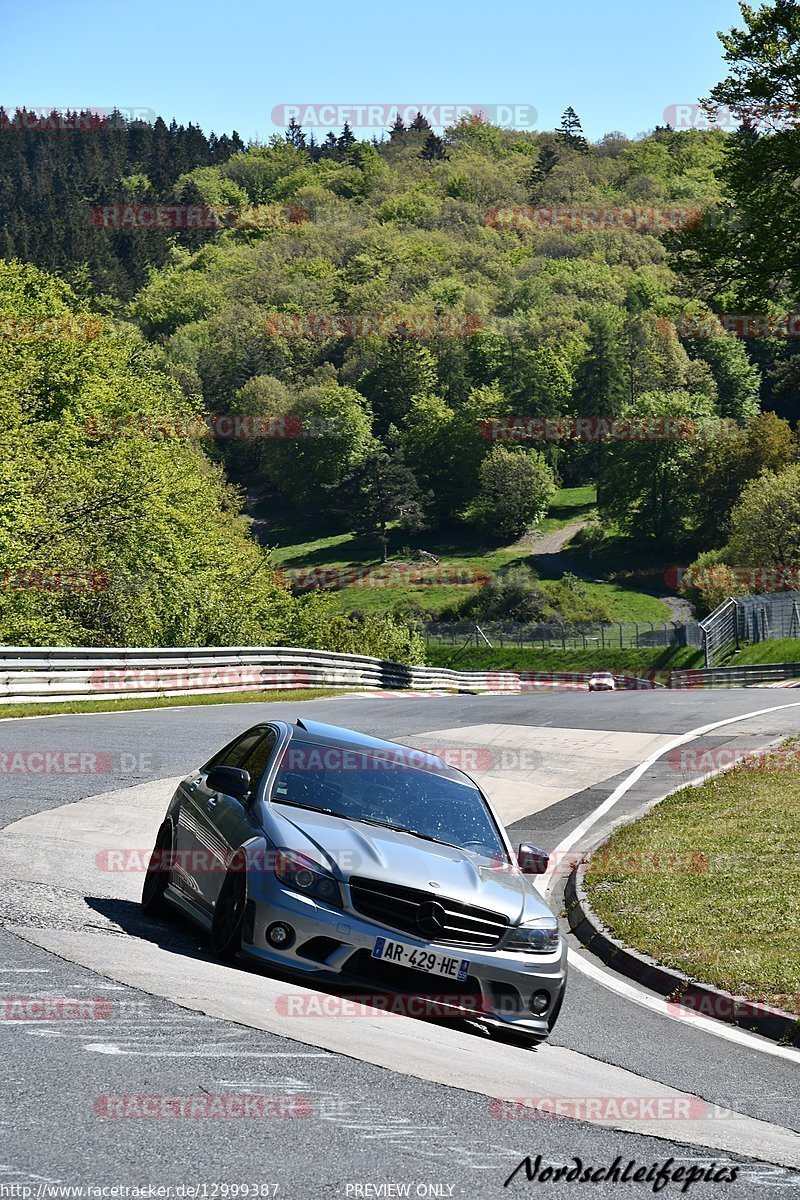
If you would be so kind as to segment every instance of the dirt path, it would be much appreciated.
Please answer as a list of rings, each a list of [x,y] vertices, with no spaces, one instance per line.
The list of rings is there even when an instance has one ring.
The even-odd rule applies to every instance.
[[[534,558],[544,560],[542,564],[547,570],[562,574],[568,571],[585,582],[608,583],[607,579],[597,578],[578,568],[564,548],[577,531],[589,524],[588,520],[580,519],[571,522],[553,533],[544,535],[539,534],[534,530],[528,531],[518,539],[512,548],[523,550]],[[671,595],[661,594],[656,597],[667,605],[671,614],[669,620],[681,622],[694,620],[694,614],[690,602],[684,598]]]
[[[569,523],[553,533],[544,535],[534,530],[530,530],[525,533],[512,545],[511,549],[523,549],[531,553],[548,555],[558,553],[580,528],[584,528],[589,522],[584,519],[578,519]]]

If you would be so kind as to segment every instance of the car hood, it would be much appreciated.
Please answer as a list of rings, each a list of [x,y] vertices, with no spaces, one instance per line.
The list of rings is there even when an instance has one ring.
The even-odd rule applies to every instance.
[[[382,827],[273,803],[270,810],[267,832],[278,846],[307,854],[345,882],[352,876],[365,877],[417,889],[489,909],[507,917],[511,924],[551,914],[549,910],[522,873],[474,853]]]

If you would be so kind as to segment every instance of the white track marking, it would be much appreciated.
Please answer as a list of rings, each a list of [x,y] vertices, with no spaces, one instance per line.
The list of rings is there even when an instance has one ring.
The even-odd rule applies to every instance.
[[[655,750],[626,777],[608,798],[588,815],[552,852],[552,866],[542,875],[539,889],[546,898],[551,890],[557,864],[563,862],[564,855],[581,840],[586,832],[621,799],[649,768],[665,754],[684,744],[719,728],[788,708],[800,707],[800,701],[787,704],[777,705],[728,718],[698,727],[673,739]]]
[[[332,1058],[332,1054],[328,1052],[310,1052],[306,1051],[276,1052],[240,1049],[234,1046],[223,1049],[195,1049],[183,1050],[161,1049],[128,1049],[115,1043],[91,1043],[84,1046],[84,1050],[110,1055],[119,1055],[141,1057],[176,1058],[193,1057],[207,1057],[212,1058],[225,1057],[271,1059],[276,1058],[284,1059],[307,1058]]]
[[[722,727],[787,708],[800,707],[800,703],[794,702],[758,710],[698,727],[676,738],[656,751],[636,767],[605,801],[589,814],[552,852],[553,867],[543,874],[538,888],[547,900],[553,888],[556,865],[563,862],[565,854],[581,840],[589,829],[619,801],[652,765],[666,753],[679,746]],[[686,1018],[673,1013],[664,999],[643,992],[606,969],[570,950],[569,955],[570,966],[612,991],[650,1010],[686,1024]],[[712,1035],[770,1055],[786,1059],[800,1064],[800,1050],[784,1047],[699,1013],[692,1017],[692,1023]]]
[[[800,1050],[777,1044],[701,1013],[694,1013],[687,1009],[687,1016],[680,1015],[661,997],[641,991],[632,984],[610,972],[603,967],[582,957],[578,952],[570,949],[568,953],[570,967],[575,969],[605,987],[651,1011],[688,1026],[757,1051],[793,1062],[800,1065]]]

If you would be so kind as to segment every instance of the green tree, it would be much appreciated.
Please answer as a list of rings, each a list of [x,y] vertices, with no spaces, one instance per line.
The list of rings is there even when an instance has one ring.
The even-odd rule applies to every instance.
[[[428,499],[422,492],[411,470],[405,465],[401,449],[394,449],[391,453],[380,447],[368,455],[331,493],[333,504],[354,532],[374,535],[379,539],[382,564],[388,560],[388,527],[395,521],[403,528],[412,531],[423,528],[425,524],[425,505]]]
[[[531,201],[535,203],[541,199],[541,186],[548,178],[559,161],[557,152],[552,146],[546,145],[541,148],[536,162],[529,172],[525,181]]]
[[[686,533],[690,502],[696,486],[692,467],[695,453],[694,434],[697,418],[708,420],[713,417],[713,408],[708,398],[679,392],[651,392],[638,397],[635,405],[627,405],[620,411],[620,419],[630,419],[643,434],[608,442],[602,472],[598,484],[598,507],[604,516],[614,520],[626,533],[671,545],[679,543]]]
[[[680,265],[709,289],[726,290],[730,298],[732,283],[746,301],[773,302],[777,290],[796,295],[800,282],[800,242],[791,232],[800,227],[800,128],[796,122],[800,104],[800,8],[795,0],[777,0],[770,4],[740,4],[744,25],[719,34],[730,73],[712,89],[705,102],[710,113],[727,108],[742,124],[727,140],[725,157],[719,172],[725,191],[724,201],[697,226],[678,239]]]
[[[285,132],[285,141],[299,149],[306,149],[306,139],[301,125],[297,123],[294,117],[292,117]]]
[[[748,483],[733,511],[731,520],[732,528],[728,549],[732,563],[749,567],[770,566],[793,568],[800,566],[800,465],[795,464],[777,472],[766,472]]]
[[[283,427],[288,436],[270,439],[264,470],[268,479],[285,494],[302,503],[318,507],[323,488],[336,486],[356,469],[374,449],[372,430],[372,414],[368,402],[355,390],[332,381],[302,389],[290,405]]]
[[[390,335],[378,348],[371,365],[359,379],[358,387],[370,400],[376,415],[378,432],[385,433],[391,423],[403,427],[412,397],[436,391],[437,377],[435,360],[430,350],[417,339],[399,333]]]
[[[428,135],[420,153],[420,157],[431,164],[436,161],[444,161],[449,158],[443,139],[439,137],[431,131]]]
[[[390,135],[390,144],[403,144],[405,140],[405,135],[407,132],[406,127],[398,110],[395,119],[391,126]]]
[[[741,426],[730,420],[712,422],[707,434],[700,433],[695,460],[691,472],[697,482],[692,508],[696,533],[706,545],[721,546],[731,533],[731,513],[746,484],[764,471],[778,472],[791,463],[795,457],[796,446],[789,423],[772,413],[764,413]]]
[[[623,328],[624,324],[624,314],[618,310],[598,308],[590,313],[588,318],[589,332],[587,352],[576,372],[575,387],[575,398],[578,410],[582,415],[612,416],[619,412],[629,393],[630,385],[629,367],[626,358]]]
[[[588,144],[584,135],[579,117],[573,108],[569,106],[562,115],[561,121],[557,135],[562,142],[571,149],[584,153],[588,152]]]
[[[759,401],[761,378],[759,367],[751,362],[744,344],[741,339],[731,335],[726,337],[713,337],[687,340],[686,347],[692,357],[703,361],[709,365],[717,388],[718,405],[721,416],[743,422],[758,415],[760,406]]]
[[[516,448],[512,450],[496,444],[483,460],[479,470],[480,488],[473,509],[473,518],[483,529],[501,539],[517,536],[544,517],[555,494],[556,486],[552,471],[539,451]]]

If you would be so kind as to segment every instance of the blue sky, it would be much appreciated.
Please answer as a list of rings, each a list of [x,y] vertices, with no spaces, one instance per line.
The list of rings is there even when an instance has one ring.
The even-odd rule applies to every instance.
[[[292,4],[243,0],[227,5],[216,0],[138,0],[133,4],[101,5],[83,0],[43,0],[34,6],[8,4],[3,15],[3,45],[0,51],[0,102],[4,105],[143,108],[220,133],[236,128],[246,140],[273,134],[272,109],[280,104],[516,104],[537,109],[536,129],[554,128],[567,104],[575,107],[590,139],[617,128],[632,137],[662,122],[668,105],[694,101],[725,74],[716,31],[741,23],[737,0],[560,0],[523,0],[507,6],[471,0],[435,0],[428,5],[307,0]]]

